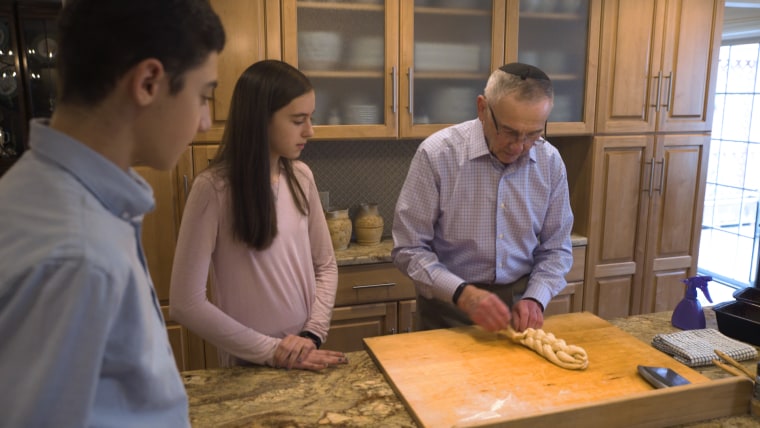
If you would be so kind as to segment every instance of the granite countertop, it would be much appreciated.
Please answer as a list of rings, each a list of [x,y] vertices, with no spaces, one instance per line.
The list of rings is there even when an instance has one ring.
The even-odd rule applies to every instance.
[[[187,371],[182,374],[189,398],[191,423],[195,427],[232,427],[273,426],[302,427],[318,425],[356,427],[372,426],[413,427],[417,425],[365,351],[347,353],[350,364],[318,373],[305,371],[289,371],[264,367],[252,367]],[[679,331],[670,324],[670,311],[611,320],[612,324],[649,344],[655,334]],[[695,428],[747,428],[760,426],[760,420],[747,414],[684,425]],[[708,378],[714,379],[731,376],[716,367],[695,368]],[[714,314],[707,308],[708,327],[715,326]],[[744,365],[754,371],[756,361],[746,361]]]
[[[360,245],[354,242],[350,243],[349,247],[344,250],[339,250],[335,252],[337,262],[338,266],[391,262],[391,251],[393,247],[393,240],[390,238],[385,238],[379,244],[373,245]],[[583,236],[575,234],[571,234],[572,246],[582,246],[587,244],[587,238]]]

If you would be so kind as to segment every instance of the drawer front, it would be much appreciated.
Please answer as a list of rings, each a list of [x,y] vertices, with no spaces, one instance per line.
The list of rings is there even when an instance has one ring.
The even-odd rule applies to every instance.
[[[403,274],[391,263],[380,263],[375,264],[340,266],[338,270],[339,275],[335,306],[403,300],[416,298],[413,282]]]
[[[573,264],[570,270],[566,276],[566,281],[568,282],[583,281],[584,277],[585,264],[586,252],[586,246],[577,246],[572,248],[573,260]]]

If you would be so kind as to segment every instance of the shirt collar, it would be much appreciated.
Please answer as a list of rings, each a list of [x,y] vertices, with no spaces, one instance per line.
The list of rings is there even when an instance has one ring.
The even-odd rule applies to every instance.
[[[29,146],[34,153],[65,170],[79,181],[86,188],[114,215],[127,220],[143,215],[154,208],[153,191],[149,184],[131,168],[126,173],[115,164],[87,146],[65,134],[50,127],[48,119],[32,119],[30,129]]]

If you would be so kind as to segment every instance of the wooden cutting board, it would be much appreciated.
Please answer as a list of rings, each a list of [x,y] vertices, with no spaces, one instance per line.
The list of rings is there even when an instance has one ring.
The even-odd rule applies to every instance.
[[[713,381],[591,313],[585,312],[553,316],[546,319],[543,329],[570,344],[583,347],[589,355],[589,368],[579,371],[559,368],[531,350],[495,333],[489,333],[477,327],[454,328],[377,337],[363,339],[368,351],[417,422],[424,427],[474,426],[559,427],[663,426],[747,413],[752,392],[752,382],[745,378],[735,377]],[[690,381],[691,385],[656,390],[637,374],[638,364],[672,368]]]

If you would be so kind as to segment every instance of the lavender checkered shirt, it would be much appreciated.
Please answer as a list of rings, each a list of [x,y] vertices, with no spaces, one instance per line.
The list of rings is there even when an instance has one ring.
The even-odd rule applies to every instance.
[[[393,226],[394,247],[392,254],[395,265],[415,281],[418,293],[425,297],[449,301],[460,283],[510,283],[530,273],[528,288],[524,296],[536,299],[544,306],[566,286],[565,276],[572,264],[572,251],[570,235],[573,223],[565,166],[557,149],[547,142],[534,145],[529,154],[510,165],[503,165],[489,153],[480,121],[472,120],[436,132],[421,143],[414,157],[397,203]]]

